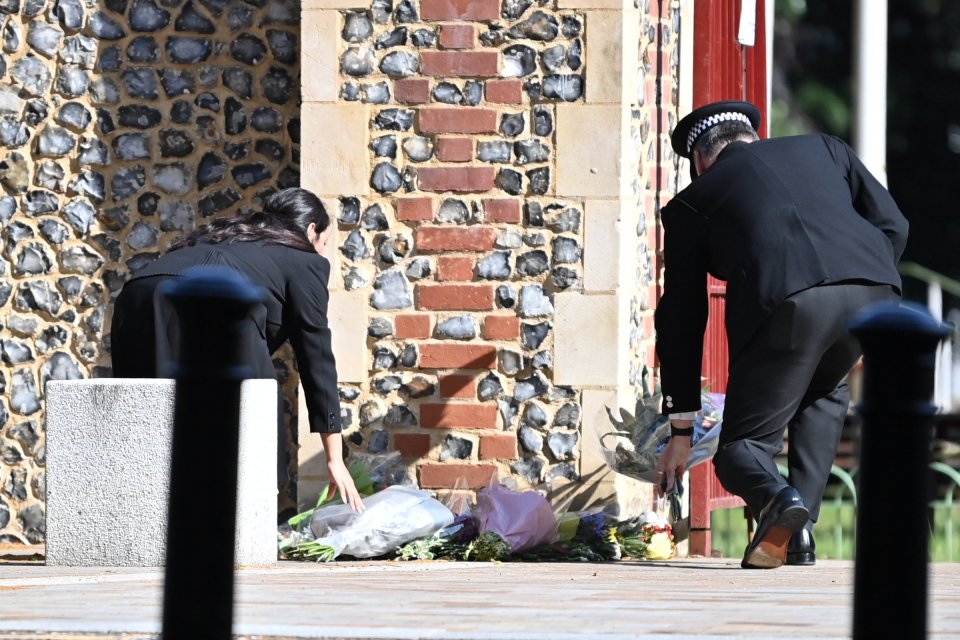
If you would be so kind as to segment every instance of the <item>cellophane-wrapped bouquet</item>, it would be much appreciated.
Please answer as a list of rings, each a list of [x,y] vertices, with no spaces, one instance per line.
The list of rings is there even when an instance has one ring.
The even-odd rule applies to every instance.
[[[527,516],[528,511],[514,511],[502,501],[494,501],[492,509],[500,511],[499,517],[484,524],[471,512],[460,514],[453,524],[434,534],[408,543],[397,550],[395,557],[401,560],[430,560],[434,559],[515,562],[601,562],[624,559],[664,560],[673,557],[676,550],[672,529],[667,520],[653,512],[647,512],[635,517],[622,519],[607,511],[597,509],[580,512],[566,512],[556,516],[554,528],[545,528],[542,519]],[[535,490],[518,494],[532,502]],[[502,493],[503,489],[496,489],[493,494]]]
[[[361,558],[378,557],[390,552],[409,541],[447,526],[454,520],[454,515],[429,492],[402,485],[384,486],[383,476],[396,460],[394,455],[378,461],[371,467],[369,460],[360,459],[349,467],[358,491],[364,496],[365,511],[357,514],[346,504],[330,495],[330,484],[323,490],[315,507],[293,517],[278,532],[278,547],[282,559],[330,561],[341,555]]]
[[[279,528],[279,549],[282,559],[327,562],[342,557],[411,560],[453,560],[483,562],[563,562],[582,561],[599,562],[623,559],[668,559],[676,553],[669,522],[651,511],[629,518],[621,518],[611,511],[599,508],[580,512],[566,512],[556,515],[545,497],[535,489],[520,491],[497,482],[478,491],[476,504],[446,505],[414,487],[384,486],[371,478],[370,468],[362,462],[351,466],[351,472],[367,506],[363,514],[356,514],[338,500],[331,500],[328,491],[322,494],[316,507],[296,516]]]
[[[617,472],[633,478],[652,483],[657,482],[656,467],[658,458],[669,439],[670,431],[670,420],[660,412],[661,398],[660,390],[649,391],[646,369],[644,375],[643,393],[637,401],[634,413],[622,408],[618,409],[619,419],[607,408],[607,413],[614,430],[598,434],[607,466]],[[709,392],[708,388],[704,388],[701,397],[702,410],[694,422],[694,432],[691,442],[691,453],[686,466],[687,470],[712,458],[716,451],[721,427],[724,395]]]

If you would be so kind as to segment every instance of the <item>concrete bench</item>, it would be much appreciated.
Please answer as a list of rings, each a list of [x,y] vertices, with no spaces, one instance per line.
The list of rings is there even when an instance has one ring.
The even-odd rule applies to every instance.
[[[46,387],[46,562],[50,565],[83,566],[160,566],[164,564],[175,391],[174,380],[134,379],[96,379],[49,382]],[[235,559],[238,566],[265,566],[277,563],[276,526],[277,492],[276,458],[277,440],[277,386],[274,380],[247,380],[242,383],[241,393],[237,520]],[[225,541],[204,539],[202,523],[197,523],[197,554]],[[204,486],[197,486],[195,491],[204,492]]]

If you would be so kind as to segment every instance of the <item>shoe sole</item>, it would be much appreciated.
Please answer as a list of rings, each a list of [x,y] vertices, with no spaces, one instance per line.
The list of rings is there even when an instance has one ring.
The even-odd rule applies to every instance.
[[[771,526],[763,538],[749,549],[742,562],[742,568],[772,569],[782,566],[786,560],[788,545],[791,537],[805,526],[809,518],[809,511],[803,506],[795,506],[787,509],[782,513],[776,523]]]
[[[812,566],[816,565],[816,558],[814,552],[803,552],[789,553],[789,551],[786,557],[785,565],[794,566]]]

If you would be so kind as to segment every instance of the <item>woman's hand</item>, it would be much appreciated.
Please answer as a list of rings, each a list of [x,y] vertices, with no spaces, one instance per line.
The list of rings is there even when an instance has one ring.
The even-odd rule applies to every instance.
[[[686,462],[689,460],[692,436],[673,436],[661,454],[657,464],[657,480],[655,491],[658,498],[662,497],[673,490],[676,482],[676,478],[684,474]],[[693,420],[671,420],[672,425],[678,428],[687,428],[693,426]]]
[[[349,471],[342,460],[328,460],[328,466],[330,489],[330,497],[334,497],[339,490],[342,500],[346,503],[356,512],[362,512],[364,508],[362,497],[356,488],[354,481]]]
[[[356,512],[361,512],[365,509],[361,496],[350,473],[343,460],[343,441],[340,433],[326,433],[321,435],[327,459],[330,489],[329,497],[333,498],[339,490],[343,502],[347,504]]]

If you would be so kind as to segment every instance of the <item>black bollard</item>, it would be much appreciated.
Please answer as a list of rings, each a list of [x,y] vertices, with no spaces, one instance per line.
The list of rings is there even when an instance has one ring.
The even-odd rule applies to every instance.
[[[250,327],[247,317],[260,298],[258,290],[237,272],[219,267],[202,267],[166,284],[164,293],[175,309],[179,320],[180,347],[174,375],[176,383],[162,628],[163,640],[229,640],[232,636],[234,558],[238,456],[240,384],[250,376],[244,353],[244,331]]]
[[[850,330],[861,343],[864,356],[863,398],[859,410],[864,420],[861,432],[853,621],[853,639],[862,640],[891,637],[926,638],[929,530],[926,509],[931,496],[931,476],[929,466],[935,406],[931,402],[933,397],[936,347],[949,331],[924,308],[913,304],[882,303],[865,309],[854,321]]]

